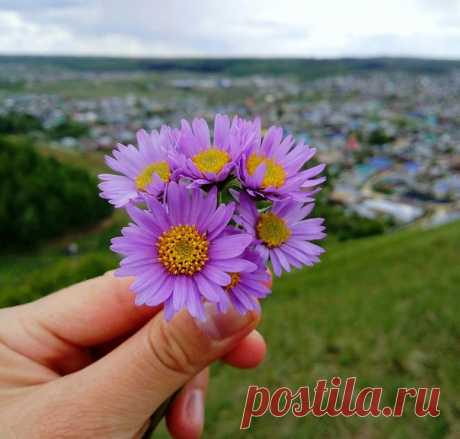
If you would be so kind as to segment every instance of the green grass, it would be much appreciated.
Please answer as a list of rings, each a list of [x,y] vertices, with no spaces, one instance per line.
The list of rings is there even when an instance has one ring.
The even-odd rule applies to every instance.
[[[276,280],[273,295],[263,303],[264,315],[261,330],[268,342],[268,358],[256,371],[238,371],[218,364],[212,369],[213,380],[209,392],[205,438],[409,438],[456,438],[460,432],[460,287],[460,222],[432,230],[413,229],[379,237],[341,243],[330,241],[323,262],[314,268],[293,273]],[[441,386],[440,417],[419,419],[408,408],[402,419],[368,418],[294,418],[289,415],[281,419],[274,419],[268,416],[255,420],[249,431],[239,432],[239,426],[247,385],[255,384],[273,389],[279,386],[297,387],[303,385],[313,386],[316,379],[356,376],[360,387],[370,385],[384,388],[383,404],[390,404],[398,386]],[[81,254],[75,257],[64,256],[62,249],[63,243],[56,243],[32,255],[6,256],[0,259],[0,304],[5,305],[28,300],[80,279],[98,274],[113,266],[117,260],[105,250],[109,237],[115,233],[124,218],[117,218],[114,223],[101,231],[79,239]]]
[[[140,80],[136,79],[90,80],[83,80],[79,79],[73,80],[61,80],[50,83],[33,84],[30,90],[36,93],[55,94],[75,98],[82,98],[89,97],[93,98],[100,97],[104,97],[121,96],[129,94],[136,94],[141,95],[149,92],[148,83],[148,76],[144,79]]]
[[[322,263],[314,268],[288,275],[276,281],[273,295],[264,302],[264,314],[261,330],[268,342],[268,358],[256,371],[238,371],[219,365],[214,368],[207,409],[206,438],[426,438],[459,437],[460,431],[460,269],[460,223],[429,231],[413,230],[375,238],[331,245]],[[370,385],[384,387],[384,404],[392,404],[395,390],[399,386],[441,386],[440,418],[419,419],[407,409],[402,419],[368,418],[295,418],[289,415],[281,419],[274,419],[268,416],[256,419],[249,431],[238,431],[247,385],[255,384],[273,389],[280,386],[295,388],[302,385],[314,386],[316,379],[356,376],[360,387]]]
[[[55,158],[64,163],[70,164],[84,168],[94,175],[107,172],[107,166],[104,161],[104,157],[107,153],[107,152],[96,150],[97,151],[66,150],[55,148],[50,148],[46,143],[38,146],[43,155],[55,157]]]

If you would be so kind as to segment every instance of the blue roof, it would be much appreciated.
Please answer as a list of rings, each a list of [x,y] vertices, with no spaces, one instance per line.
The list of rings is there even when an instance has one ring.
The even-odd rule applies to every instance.
[[[382,170],[390,168],[393,164],[394,162],[390,158],[382,156],[378,156],[380,157],[375,157],[368,160],[366,163],[368,166],[372,167],[377,170]]]

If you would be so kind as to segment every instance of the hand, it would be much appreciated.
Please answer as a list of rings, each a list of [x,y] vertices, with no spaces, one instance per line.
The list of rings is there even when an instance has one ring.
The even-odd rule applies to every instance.
[[[208,366],[219,358],[231,365],[242,368],[256,367],[265,356],[265,344],[260,334],[254,329],[260,320],[255,312],[242,317],[233,310],[223,315],[215,313],[213,306],[207,307],[208,318],[206,324],[198,324],[185,312],[178,313],[171,322],[165,322],[161,308],[136,307],[129,289],[130,279],[118,279],[109,273],[103,276],[73,286],[29,304],[0,310],[0,438],[79,438],[140,438],[148,428],[150,417],[160,405],[178,390],[182,389],[170,407],[167,416],[168,429],[174,438],[198,438],[202,432],[204,416],[204,401],[208,380]]]

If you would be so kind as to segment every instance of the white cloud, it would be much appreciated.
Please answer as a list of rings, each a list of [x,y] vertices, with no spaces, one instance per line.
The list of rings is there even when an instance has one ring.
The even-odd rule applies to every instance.
[[[76,54],[80,55],[87,54],[110,55],[139,55],[146,49],[139,43],[137,39],[126,35],[108,34],[96,38],[83,35],[76,37],[72,31],[61,26],[51,24],[44,26],[24,20],[16,12],[0,12],[0,27],[2,31],[0,35],[0,53],[7,54]],[[120,47],[124,48],[121,52]]]
[[[48,51],[58,41],[66,37],[68,33],[58,27],[48,27],[46,34],[39,25],[23,20],[20,15],[14,12],[0,12],[0,29],[3,29],[0,33],[0,50],[5,53],[16,53],[37,51],[35,52]]]
[[[0,53],[52,53],[166,56],[224,56],[228,55],[289,56],[345,56],[404,55],[446,57],[460,57],[460,0],[387,0],[380,2],[365,0],[283,0],[234,0],[230,2],[220,2],[213,0],[91,0],[3,0],[0,7]]]

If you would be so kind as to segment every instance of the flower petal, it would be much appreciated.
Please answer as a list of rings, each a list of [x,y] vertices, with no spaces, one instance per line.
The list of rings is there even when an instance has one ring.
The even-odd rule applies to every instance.
[[[216,259],[229,259],[241,255],[246,248],[250,245],[253,239],[251,235],[241,233],[235,235],[225,236],[213,241],[210,247],[209,254],[211,258]]]
[[[209,281],[206,277],[199,273],[194,276],[194,281],[199,291],[207,300],[215,302],[219,301],[219,296],[216,291],[215,285]]]
[[[230,258],[232,259],[219,260],[215,260],[211,262],[213,266],[228,273],[233,272],[251,272],[257,270],[257,265],[254,263],[244,259],[238,258]]]
[[[231,277],[228,274],[221,270],[209,264],[205,266],[205,267],[202,271],[203,276],[205,276],[208,280],[217,284],[218,285],[224,286],[228,285],[231,281]]]

